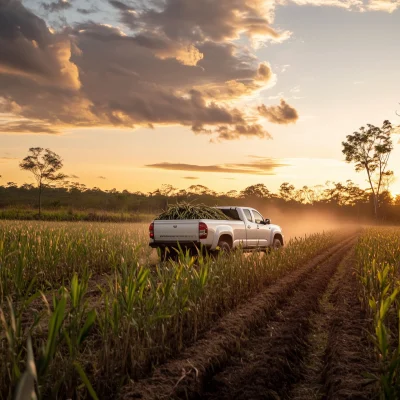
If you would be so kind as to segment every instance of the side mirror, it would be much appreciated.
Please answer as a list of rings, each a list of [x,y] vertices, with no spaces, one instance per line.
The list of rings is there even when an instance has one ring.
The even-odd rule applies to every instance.
[[[269,219],[265,219],[264,223],[266,224],[264,225],[268,225],[271,224],[271,220]]]

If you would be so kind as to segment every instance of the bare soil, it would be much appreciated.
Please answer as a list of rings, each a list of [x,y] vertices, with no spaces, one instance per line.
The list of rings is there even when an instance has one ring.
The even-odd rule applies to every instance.
[[[374,354],[374,350],[368,336],[371,323],[361,308],[358,296],[358,284],[355,271],[352,267],[354,263],[354,253],[351,253],[336,287],[331,296],[330,300],[333,305],[334,311],[331,316],[329,327],[329,333],[327,350],[325,354],[325,366],[322,376],[326,398],[331,399],[378,399],[378,387],[372,383],[367,385],[366,375],[378,372],[378,362]]]
[[[364,331],[368,324],[361,311],[357,296],[357,282],[353,272],[350,254],[357,236],[352,236],[315,258],[292,274],[283,278],[249,301],[224,317],[194,345],[186,349],[179,357],[157,368],[151,377],[130,384],[122,389],[120,397],[126,399],[297,399],[347,398],[360,399],[374,397],[374,388],[364,386],[363,373],[374,368],[374,361],[363,355],[369,346]]]

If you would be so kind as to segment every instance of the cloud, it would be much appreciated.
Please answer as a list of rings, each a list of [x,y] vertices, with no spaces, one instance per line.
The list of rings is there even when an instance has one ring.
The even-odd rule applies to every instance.
[[[17,76],[22,85],[25,79],[39,83],[44,86],[52,85],[73,90],[80,89],[78,68],[70,62],[71,52],[71,41],[64,35],[51,33],[44,21],[25,8],[19,0],[1,0],[0,5],[0,76]],[[0,83],[0,92],[7,95],[10,85]]]
[[[201,178],[197,177],[187,176],[188,177],[183,177],[183,179],[190,180],[197,180]]]
[[[301,90],[300,86],[296,85],[298,86],[296,86],[291,89],[290,90],[291,93],[299,93]]]
[[[118,10],[125,11],[133,10],[133,8],[120,1],[116,0],[109,0],[109,3],[114,7],[118,9]]]
[[[69,174],[69,178],[75,179],[79,179],[79,176],[78,176],[74,174],[70,175]]]
[[[141,10],[137,8],[135,10],[121,1],[110,0],[111,4],[121,12],[121,21],[133,29],[156,31],[175,41],[189,40],[197,42],[202,41],[213,41],[218,42],[238,38],[241,33],[249,37],[260,36],[278,40],[286,32],[279,32],[272,28],[273,12],[274,7],[273,3],[262,0],[217,0],[210,5],[209,0],[166,0],[162,2],[153,2],[156,7],[147,7]]]
[[[81,8],[77,8],[77,12],[84,15],[88,15],[96,13],[98,10],[94,8],[87,9]]]
[[[0,92],[4,102],[0,104],[0,113],[12,114],[15,120],[30,121],[31,131],[51,134],[70,127],[116,127],[132,129],[142,126],[179,125],[191,128],[196,134],[208,134],[212,140],[236,140],[244,137],[269,139],[272,135],[263,128],[254,110],[242,106],[243,98],[254,96],[274,82],[275,76],[269,63],[260,61],[251,45],[271,41],[279,42],[287,38],[289,33],[274,28],[274,14],[277,6],[293,3],[300,5],[332,6],[361,11],[376,10],[392,12],[399,7],[399,0],[220,0],[159,0],[135,1],[109,0],[110,18],[117,16],[116,26],[106,25],[102,15],[83,23],[81,15],[73,25],[63,21],[63,27],[56,31],[19,0],[0,0]],[[294,122],[298,117],[296,110],[285,103],[274,107],[261,106],[259,111],[270,120],[279,123]],[[71,8],[72,0],[47,0],[39,10],[56,11]],[[98,10],[79,8],[67,13],[69,18],[76,18],[76,11],[84,15]],[[28,129],[25,122],[20,128]],[[40,0],[31,3],[43,4]]]
[[[285,100],[281,99],[280,105],[267,107],[263,105],[258,108],[260,115],[266,118],[271,122],[277,124],[287,124],[294,123],[298,120],[299,116],[297,110],[285,102]]]
[[[98,176],[97,178],[102,180],[106,180],[107,178],[103,176]]]
[[[235,140],[241,137],[253,138],[255,137],[267,139],[271,139],[272,137],[261,125],[257,124],[238,124],[234,126],[222,125],[218,126],[215,128],[208,128],[198,124],[192,127],[193,131],[200,134],[210,134],[208,135],[216,134],[217,138],[216,137],[217,141],[231,140]]]
[[[46,11],[53,12],[57,12],[69,9],[72,7],[71,2],[70,4],[68,0],[58,0],[57,2],[45,3],[43,1],[42,6]]]
[[[8,108],[14,119],[31,121],[31,132],[54,133],[66,128],[79,127],[111,126],[132,129],[142,126],[179,125],[191,128],[195,134],[209,134],[212,140],[234,140],[248,138],[270,139],[272,135],[263,128],[253,110],[237,106],[239,99],[254,94],[267,87],[276,78],[269,63],[259,61],[251,48],[241,41],[235,41],[240,35],[264,40],[281,40],[284,34],[273,29],[274,5],[263,0],[220,0],[208,8],[208,0],[166,0],[162,2],[151,1],[144,7],[138,3],[110,0],[109,4],[117,11],[121,22],[120,28],[93,21],[66,26],[60,31],[50,30],[45,21],[26,8],[19,0],[0,0],[0,92],[5,99],[0,108]],[[49,11],[68,8],[71,4],[65,0],[59,0],[43,6]]]
[[[337,7],[346,9],[352,11],[357,11],[361,12],[368,11],[382,11],[391,13],[397,10],[400,6],[400,0],[277,0],[276,3],[281,5],[285,5],[290,3],[294,3],[298,5],[307,5],[331,7]]]
[[[9,133],[24,133],[45,134],[59,134],[60,132],[56,129],[55,129],[48,125],[39,122],[23,121],[15,122],[0,123],[0,134]]]
[[[311,5],[315,6],[336,7],[343,8],[351,10],[363,10],[364,3],[363,0],[278,0],[278,4],[288,4],[290,1],[298,5]]]
[[[248,163],[212,165],[201,165],[178,163],[171,163],[165,162],[147,165],[145,167],[175,171],[190,171],[214,173],[229,173],[259,175],[275,175],[275,170],[276,168],[288,166],[289,165],[278,160],[267,158],[257,158],[256,160]]]
[[[391,13],[395,11],[400,8],[400,1],[398,0],[369,0],[367,7],[369,10],[378,11],[383,11]]]

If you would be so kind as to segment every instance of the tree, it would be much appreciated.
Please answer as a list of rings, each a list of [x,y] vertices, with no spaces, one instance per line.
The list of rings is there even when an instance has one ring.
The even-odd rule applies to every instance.
[[[346,158],[346,162],[351,163],[355,163],[355,170],[358,172],[365,170],[367,174],[370,187],[372,192],[375,217],[378,218],[379,198],[385,176],[391,175],[391,171],[387,171],[387,167],[390,155],[393,148],[391,137],[392,125],[387,119],[383,124],[381,128],[368,124],[367,127],[361,127],[359,131],[347,136],[347,141],[342,142],[343,147],[342,151]]]
[[[279,194],[281,198],[285,201],[294,201],[295,199],[295,187],[287,182],[283,182],[285,183],[282,183],[279,189]]]
[[[249,186],[240,192],[240,196],[243,198],[248,198],[252,197],[257,198],[269,198],[271,195],[270,191],[267,188],[264,184],[257,184]]]
[[[27,158],[26,156],[19,165],[21,169],[31,172],[33,174],[36,181],[39,193],[38,199],[39,201],[38,207],[39,211],[39,219],[41,216],[41,200],[44,187],[50,182],[63,181],[67,176],[58,172],[63,166],[63,162],[60,156],[49,149],[45,149],[38,147],[35,148],[30,148]]]

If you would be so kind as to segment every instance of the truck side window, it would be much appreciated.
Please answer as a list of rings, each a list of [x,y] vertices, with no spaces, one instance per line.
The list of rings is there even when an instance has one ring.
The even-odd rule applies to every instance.
[[[264,220],[262,216],[257,212],[253,210],[252,213],[253,211],[254,220],[255,218],[255,223],[259,224]]]
[[[245,209],[243,211],[247,220],[251,222],[254,222],[250,211],[251,210]]]

